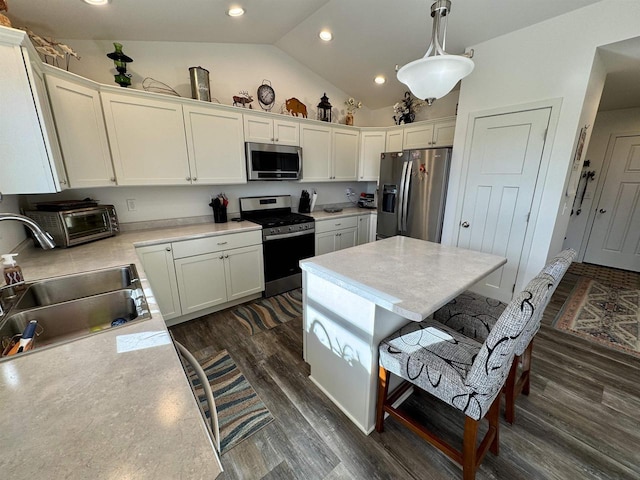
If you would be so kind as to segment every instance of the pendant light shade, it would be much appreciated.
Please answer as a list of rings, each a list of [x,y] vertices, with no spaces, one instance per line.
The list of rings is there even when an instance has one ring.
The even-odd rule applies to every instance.
[[[450,0],[439,0],[431,5],[431,16],[434,18],[431,43],[424,57],[409,63],[405,65],[397,71],[397,77],[400,82],[404,83],[417,98],[424,99],[431,105],[435,99],[441,98],[450,92],[460,80],[470,74],[475,66],[473,62],[469,57],[473,55],[473,50],[467,55],[450,55],[444,51],[447,15],[450,10],[451,4]]]

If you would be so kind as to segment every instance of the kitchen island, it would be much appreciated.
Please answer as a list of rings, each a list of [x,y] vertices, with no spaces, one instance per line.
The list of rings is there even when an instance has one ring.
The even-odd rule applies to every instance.
[[[135,249],[139,246],[260,229],[258,225],[248,222],[232,222],[223,224],[206,224],[124,233],[114,237],[67,249],[44,251],[30,246],[20,252],[18,259],[27,282],[43,278],[133,263],[137,267],[151,313],[151,319],[139,321],[45,349],[32,352],[0,362],[0,445],[2,474],[13,479],[54,478],[80,479],[93,478],[117,478],[156,479],[160,478],[213,479],[223,470],[175,350]],[[138,348],[122,348],[131,337],[139,341]]]
[[[398,236],[312,258],[300,262],[303,273],[304,334],[303,339],[304,358],[311,366],[311,379],[366,435],[374,429],[378,358],[377,348],[381,340],[411,321],[421,321],[484,277],[506,263],[506,259],[499,256],[442,245],[406,237]]]

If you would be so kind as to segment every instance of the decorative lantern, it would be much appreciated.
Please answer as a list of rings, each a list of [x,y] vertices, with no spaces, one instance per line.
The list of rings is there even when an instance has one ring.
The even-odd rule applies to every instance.
[[[131,74],[126,73],[127,68],[126,64],[133,62],[133,59],[126,55],[122,51],[122,44],[118,43],[114,43],[115,51],[106,55],[107,57],[113,60],[117,73],[114,77],[116,83],[117,83],[122,87],[127,87],[131,85]]]
[[[332,119],[332,106],[328,98],[325,92],[317,106],[318,110],[318,120],[319,120],[331,123]]]

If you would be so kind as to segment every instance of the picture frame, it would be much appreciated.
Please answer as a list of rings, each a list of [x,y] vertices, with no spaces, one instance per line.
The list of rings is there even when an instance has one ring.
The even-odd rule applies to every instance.
[[[576,195],[581,172],[582,158],[583,151],[589,125],[585,125],[580,131],[574,155],[569,178],[565,195],[571,197]]]

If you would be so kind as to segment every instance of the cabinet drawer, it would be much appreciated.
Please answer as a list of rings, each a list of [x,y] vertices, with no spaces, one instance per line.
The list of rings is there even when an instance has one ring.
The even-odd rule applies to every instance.
[[[172,243],[174,259],[189,257],[203,254],[212,253],[224,250],[248,246],[261,244],[262,240],[262,235],[261,230],[246,232],[236,233],[176,242]]]
[[[349,217],[345,217],[327,220],[320,220],[315,222],[315,229],[316,233],[322,233],[342,229],[353,227],[357,227],[358,221],[356,216],[351,216]]]

